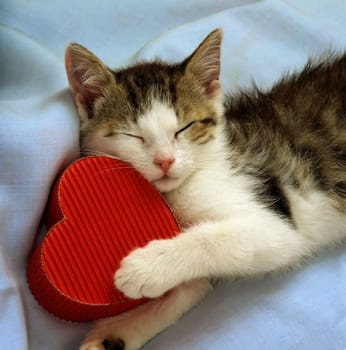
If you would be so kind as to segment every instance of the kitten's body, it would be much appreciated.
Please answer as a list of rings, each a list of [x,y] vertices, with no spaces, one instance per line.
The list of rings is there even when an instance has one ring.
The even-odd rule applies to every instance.
[[[125,259],[115,277],[116,286],[130,297],[160,297],[123,315],[99,322],[82,345],[82,350],[111,349],[137,349],[153,336],[174,322],[204,296],[212,288],[208,280],[213,277],[254,275],[294,265],[323,247],[346,238],[346,56],[306,67],[304,72],[283,80],[267,93],[255,91],[227,98],[224,105],[218,80],[221,36],[221,31],[214,31],[190,57],[180,64],[146,63],[115,72],[110,71],[92,54],[78,45],[68,47],[66,62],[69,80],[81,118],[82,145],[84,149],[116,156],[132,164],[163,193],[180,221],[183,231],[176,239],[151,242],[146,248],[136,250]]]

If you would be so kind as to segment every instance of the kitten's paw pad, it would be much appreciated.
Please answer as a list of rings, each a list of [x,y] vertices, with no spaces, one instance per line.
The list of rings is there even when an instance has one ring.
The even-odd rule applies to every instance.
[[[155,298],[160,296],[176,285],[174,278],[176,271],[174,271],[175,260],[175,252],[172,244],[172,240],[158,240],[150,243],[145,247],[137,249],[122,261],[119,269],[115,275],[115,284],[117,288],[130,298],[136,299],[144,297]]]
[[[102,344],[104,348],[104,350],[125,350],[125,344],[123,340],[118,338],[119,339],[113,340],[105,339]]]
[[[125,350],[125,342],[121,339],[119,338],[115,340],[107,339],[100,340],[102,339],[87,341],[82,344],[79,350]]]

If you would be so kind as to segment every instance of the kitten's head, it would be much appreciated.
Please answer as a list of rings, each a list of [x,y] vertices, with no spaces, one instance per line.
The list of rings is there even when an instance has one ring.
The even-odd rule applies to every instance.
[[[81,120],[81,148],[88,153],[105,153],[119,158],[131,164],[163,193],[177,188],[196,171],[206,165],[214,155],[211,145],[215,142],[218,126],[222,118],[223,108],[222,94],[219,81],[220,65],[220,47],[222,39],[222,30],[214,30],[184,62],[176,64],[169,64],[157,61],[140,63],[128,68],[114,71],[109,69],[92,53],[78,44],[70,44],[66,51],[66,68],[69,82]]]

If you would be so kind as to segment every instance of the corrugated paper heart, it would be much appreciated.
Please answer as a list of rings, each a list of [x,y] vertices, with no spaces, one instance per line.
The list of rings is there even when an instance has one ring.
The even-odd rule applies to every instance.
[[[82,322],[89,321],[118,314],[134,307],[147,300],[130,300],[114,287],[114,273],[119,267],[121,260],[137,247],[142,247],[154,239],[174,237],[179,231],[178,225],[168,206],[157,190],[135,170],[126,163],[116,159],[100,156],[81,158],[68,167],[57,180],[51,194],[45,215],[49,231],[43,240],[35,249],[29,261],[28,270],[28,279],[30,288],[37,301],[51,313],[63,319]]]

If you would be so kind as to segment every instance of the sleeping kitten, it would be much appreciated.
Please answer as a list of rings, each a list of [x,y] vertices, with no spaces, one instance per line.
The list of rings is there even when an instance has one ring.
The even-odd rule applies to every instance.
[[[267,92],[256,89],[223,98],[219,80],[222,30],[214,30],[192,54],[179,64],[169,64],[158,61],[139,63],[129,68],[112,71],[88,50],[77,44],[71,44],[66,50],[66,65],[68,78],[80,116],[82,151],[118,157],[130,163],[161,191],[179,220],[183,232],[174,239],[153,241],[144,248],[138,249],[125,258],[115,276],[115,285],[130,298],[150,297],[155,299],[119,316],[99,321],[81,346],[82,350],[120,349],[137,350],[152,337],[173,323],[198,302],[211,290],[210,278],[229,276],[249,276],[294,266],[320,249],[346,237],[346,56],[330,58],[325,62],[308,64],[302,72],[283,79]]]

